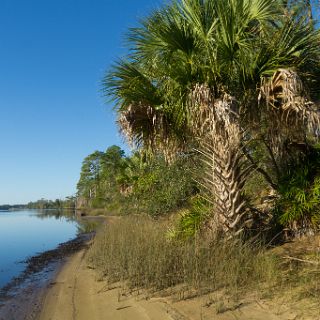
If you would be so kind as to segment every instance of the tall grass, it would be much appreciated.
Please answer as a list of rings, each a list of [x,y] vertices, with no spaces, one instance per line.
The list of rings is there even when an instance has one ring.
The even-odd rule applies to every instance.
[[[167,224],[137,217],[124,218],[104,227],[98,234],[90,251],[89,255],[90,263],[101,272],[107,278],[109,283],[124,281],[130,287],[160,290],[181,285],[193,289],[200,293],[223,288],[227,289],[231,293],[235,293],[240,289],[257,288],[259,284],[266,284],[271,285],[275,283],[277,276],[277,259],[272,255],[265,252],[261,247],[245,244],[240,241],[228,242],[219,241],[210,245],[201,240],[196,238],[191,241],[181,241],[169,239],[166,235]]]

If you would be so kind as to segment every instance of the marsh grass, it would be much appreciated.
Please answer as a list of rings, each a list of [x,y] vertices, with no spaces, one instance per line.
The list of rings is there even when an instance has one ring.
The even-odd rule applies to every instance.
[[[247,244],[240,241],[219,242],[209,245],[202,240],[196,238],[191,241],[181,241],[173,240],[166,236],[168,228],[167,223],[155,222],[148,218],[134,217],[127,217],[116,221],[109,225],[103,227],[97,235],[89,253],[89,261],[92,267],[99,270],[104,278],[106,278],[109,284],[120,282],[126,283],[127,287],[132,289],[136,288],[157,291],[180,287],[183,292],[188,292],[197,295],[224,288],[229,294],[235,295],[240,292],[251,288],[258,289],[260,285],[272,287],[277,281],[277,259],[271,254],[266,253],[260,246]],[[180,299],[186,298],[185,294],[181,293]]]
[[[282,265],[282,268],[284,276],[282,279],[283,284],[285,281],[285,286],[290,287],[291,291],[292,291],[293,299],[298,301],[303,299],[316,300],[319,304],[320,294],[320,251],[310,255],[305,255],[302,257],[305,262],[294,261],[290,261]],[[310,261],[314,263],[308,263],[307,261]]]

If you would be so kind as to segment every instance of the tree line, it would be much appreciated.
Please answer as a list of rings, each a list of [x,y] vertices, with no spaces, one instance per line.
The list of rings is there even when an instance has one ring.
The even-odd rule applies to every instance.
[[[144,213],[154,217],[165,214],[179,208],[185,204],[186,200],[197,192],[196,182],[192,180],[191,169],[194,165],[192,157],[182,157],[169,167],[162,155],[148,157],[147,155],[137,151],[126,157],[124,150],[115,145],[108,148],[105,152],[97,151],[92,153],[84,159],[82,166],[80,179],[77,186],[78,194],[78,209],[93,208],[104,208],[111,213],[129,214],[136,213]]]
[[[76,207],[76,197],[74,196],[69,196],[64,199],[48,200],[43,198],[39,200],[35,201],[26,203],[28,204],[3,205],[0,205],[0,210],[32,209],[41,209],[39,210],[48,209],[70,209],[74,210]]]
[[[48,209],[73,209],[74,211],[76,204],[76,197],[74,196],[69,196],[64,199],[48,200],[43,198],[39,200],[32,202],[30,202],[24,206],[27,209],[41,209],[39,210]]]

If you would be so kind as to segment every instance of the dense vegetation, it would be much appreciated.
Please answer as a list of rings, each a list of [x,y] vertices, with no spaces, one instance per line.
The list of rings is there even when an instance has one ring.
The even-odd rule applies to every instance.
[[[290,229],[293,235],[315,232],[319,226],[319,166],[317,146],[320,118],[318,105],[320,74],[320,34],[312,15],[311,3],[300,1],[240,0],[213,0],[197,1],[186,0],[173,2],[153,12],[143,20],[138,27],[130,30],[127,41],[130,51],[128,56],[116,63],[102,81],[106,95],[114,98],[120,129],[137,151],[128,157],[115,145],[103,152],[95,151],[84,160],[78,185],[79,207],[104,208],[111,212],[127,213],[145,213],[155,217],[183,208],[178,229],[194,227],[214,236],[223,234],[230,238],[241,233],[252,235],[268,230]],[[194,229],[186,232],[194,235]]]
[[[300,278],[313,296],[319,297],[320,283],[313,278],[319,271],[319,253],[310,250],[312,256],[283,257],[268,251],[269,245],[280,239],[316,233],[320,225],[320,151],[318,143],[320,118],[319,100],[320,96],[320,36],[311,1],[255,0],[174,0],[143,19],[137,27],[130,30],[128,37],[129,54],[114,65],[102,81],[105,94],[113,99],[120,129],[135,151],[127,157],[119,147],[113,146],[102,152],[96,151],[84,159],[78,187],[79,207],[102,209],[110,213],[146,215],[121,219],[100,231],[91,250],[90,261],[112,283],[120,280],[130,287],[160,290],[176,287],[182,290],[204,292],[223,288],[231,293],[247,288],[279,288],[282,284],[299,287]],[[300,263],[307,263],[310,267],[300,268]]]
[[[143,155],[137,152],[129,156],[125,156],[124,151],[116,146],[111,146],[104,152],[95,152],[84,159],[82,167],[81,176],[78,185],[78,192],[79,198],[78,202],[79,208],[104,208],[113,213],[129,214],[138,213],[144,213],[155,217],[176,210],[185,205],[187,199],[188,199],[197,192],[196,184],[192,178],[194,170],[195,164],[192,157],[186,156],[182,157],[170,166],[168,166],[163,157],[159,155],[147,159],[146,155]]]

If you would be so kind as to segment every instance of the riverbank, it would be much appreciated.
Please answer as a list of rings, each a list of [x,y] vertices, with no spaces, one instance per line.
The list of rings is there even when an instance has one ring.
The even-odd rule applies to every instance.
[[[251,257],[255,251],[244,252],[245,247],[226,247],[229,251],[233,248],[234,252],[229,258],[225,256],[224,248],[217,243],[218,251],[210,251],[210,255],[201,263],[198,249],[196,256],[199,268],[199,275],[204,273],[209,266],[213,268],[210,272],[211,288],[200,288],[187,283],[188,272],[184,281],[173,283],[173,279],[181,276],[178,265],[190,266],[196,276],[192,262],[192,251],[187,251],[179,256],[177,243],[171,247],[172,242],[158,237],[156,233],[163,234],[160,222],[147,222],[140,219],[114,219],[112,224],[107,224],[105,230],[100,230],[89,249],[85,248],[71,256],[48,288],[39,316],[39,320],[82,320],[86,319],[95,320],[136,320],[145,319],[160,320],[165,319],[186,320],[290,320],[297,319],[313,320],[320,319],[320,311],[315,274],[319,271],[315,256],[309,261],[305,256],[306,252],[317,252],[320,245],[320,238],[315,237],[279,246],[268,253],[260,252],[261,258]],[[270,266],[270,260],[273,256],[279,260],[280,265]],[[262,277],[266,273],[282,272],[277,276],[271,274],[268,281]],[[222,267],[220,273],[209,257],[217,259],[218,266]],[[239,260],[240,252],[245,259]],[[232,286],[231,279],[237,280]],[[173,263],[178,256],[178,264]],[[169,278],[171,285],[165,283]],[[212,279],[215,274],[218,278]]]
[[[55,280],[48,288],[38,320],[70,320],[74,319],[79,320],[195,320],[229,320],[233,319],[244,320],[287,320],[300,319],[311,320],[320,319],[320,315],[315,306],[306,300],[301,301],[293,307],[287,303],[288,297],[273,299],[263,299],[255,295],[247,296],[235,302],[225,297],[219,292],[198,297],[191,297],[181,300],[174,295],[163,297],[155,295],[148,296],[145,291],[134,290],[130,292],[123,290],[123,286],[115,284],[110,286],[103,280],[99,278],[97,272],[88,266],[86,258],[87,250],[85,249],[74,254],[64,266],[57,276]]]
[[[43,297],[64,264],[69,257],[80,250],[85,248],[88,244],[88,241],[93,238],[94,233],[85,233],[78,236],[74,239],[61,244],[55,249],[43,252],[26,260],[27,265],[22,274],[15,278],[0,290],[0,320],[7,320],[11,319],[18,320],[32,320],[36,318],[41,308]]]
[[[249,289],[229,292],[236,289],[228,284],[214,282],[216,288],[201,292],[192,286],[179,282],[175,285],[157,289],[139,284],[137,277],[127,274],[120,277],[126,281],[118,282],[114,281],[111,268],[108,273],[104,268],[114,266],[114,271],[119,275],[121,271],[120,256],[124,254],[128,265],[136,261],[135,256],[138,252],[144,267],[151,263],[156,263],[148,268],[164,286],[166,277],[175,272],[175,277],[179,276],[177,267],[168,269],[170,274],[158,274],[157,265],[161,267],[165,261],[173,261],[173,255],[177,255],[176,249],[172,246],[172,255],[161,258],[161,252],[167,255],[171,251],[163,245],[172,243],[157,238],[156,232],[162,233],[160,222],[149,224],[140,219],[122,219],[118,217],[103,217],[107,225],[92,242],[92,234],[86,234],[59,247],[29,260],[31,264],[26,270],[31,270],[32,276],[18,286],[18,293],[7,299],[0,310],[0,320],[88,320],[145,320],[229,320],[233,319],[246,320],[287,320],[300,319],[311,320],[320,319],[320,310],[318,300],[311,295],[317,287],[309,287],[306,276],[307,269],[302,269],[304,276],[303,281],[291,286],[287,284],[281,287],[279,282],[273,285],[260,283],[258,277]],[[306,262],[304,257],[305,251],[316,252],[320,247],[320,238],[316,237],[305,241],[286,244],[271,251],[279,257],[295,257],[290,265],[291,272],[297,269],[297,263],[311,265],[313,274],[319,270],[317,266]],[[215,252],[214,256],[222,267],[220,277],[225,276],[228,281],[234,276]],[[229,267],[235,264],[238,258],[235,251],[232,256],[234,261],[227,259]],[[267,258],[261,265],[264,274],[274,269],[267,270]],[[244,268],[243,261],[248,262],[251,250],[239,266],[239,270]],[[192,256],[192,251],[188,252],[179,258]],[[247,275],[244,280],[247,286],[250,280]],[[109,255],[114,249],[114,261]],[[129,272],[136,272],[131,264]],[[156,247],[156,243],[161,243],[161,249]],[[210,266],[210,261],[206,259],[206,266]],[[106,243],[115,244],[106,247]],[[108,284],[106,275],[108,275],[110,281]],[[205,272],[202,265],[200,272]],[[94,257],[102,260],[94,261]],[[161,262],[154,259],[160,257]],[[315,256],[310,262],[315,262]],[[135,287],[132,281],[138,284]],[[222,252],[223,247],[217,251]],[[142,244],[149,246],[144,248]],[[214,269],[216,275],[218,270]]]

